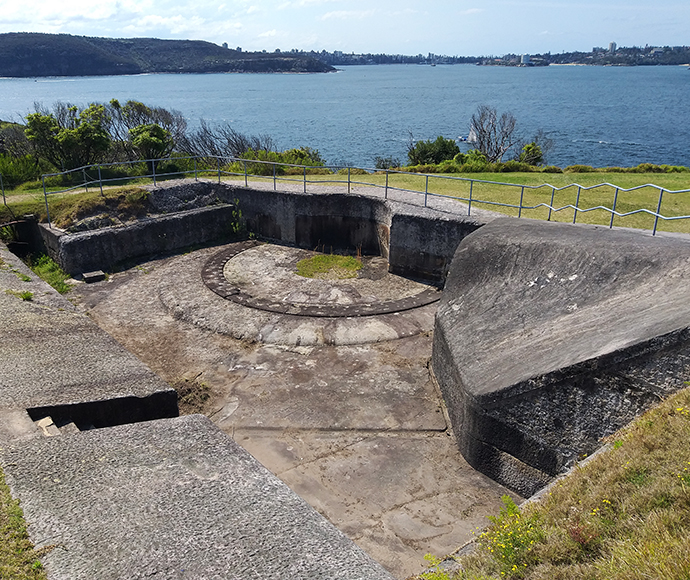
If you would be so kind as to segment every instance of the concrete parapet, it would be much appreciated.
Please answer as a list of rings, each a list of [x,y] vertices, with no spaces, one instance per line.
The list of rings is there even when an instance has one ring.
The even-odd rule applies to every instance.
[[[44,564],[50,580],[98,580],[152,578],[238,579],[267,578],[278,580],[392,580],[392,576],[314,510],[206,418],[196,415],[13,443],[0,452],[8,483],[14,495],[20,497],[31,535],[38,549],[45,549]]]
[[[601,438],[614,432],[662,397],[683,386],[683,380],[690,375],[690,307],[686,298],[690,277],[690,243],[684,239],[659,238],[640,232],[618,231],[592,226],[575,226],[528,220],[498,219],[464,239],[456,253],[437,312],[432,367],[442,390],[462,453],[474,467],[526,496],[530,495],[584,454],[589,454],[599,446]]]
[[[221,183],[185,180],[181,182],[167,182],[151,190],[156,204],[177,213],[142,220],[130,225],[69,234],[41,225],[43,241],[51,256],[69,273],[78,274],[99,269],[111,269],[121,261],[227,238],[240,214],[249,231],[262,238],[309,249],[358,251],[387,258],[393,273],[440,283],[444,280],[451,259],[462,238],[495,217],[491,212],[479,212],[482,217],[469,217],[364,195],[332,193],[304,193],[245,188]],[[189,206],[183,199],[207,203],[211,200],[220,205],[175,211]]]
[[[90,231],[68,234],[43,224],[39,224],[43,241],[51,257],[57,261],[65,271],[74,275],[100,269],[109,270],[122,261],[158,253],[169,252],[193,245],[207,243],[230,235],[235,209],[233,205],[225,204],[218,206],[188,210],[173,214],[145,219],[123,227],[108,227]]]

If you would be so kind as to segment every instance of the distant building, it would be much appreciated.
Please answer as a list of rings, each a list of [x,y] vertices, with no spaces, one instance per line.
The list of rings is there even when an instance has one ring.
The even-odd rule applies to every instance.
[[[523,54],[521,57],[521,64],[524,65],[529,65],[531,61],[530,60],[530,55],[528,54]]]
[[[615,42],[611,42],[609,45],[608,53],[613,54],[615,53],[617,48],[617,44]]]
[[[228,49],[228,44],[229,43],[225,42],[223,44],[222,42],[222,46],[224,49]]]

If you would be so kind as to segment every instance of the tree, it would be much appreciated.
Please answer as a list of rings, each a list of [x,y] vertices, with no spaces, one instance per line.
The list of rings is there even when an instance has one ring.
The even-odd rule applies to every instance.
[[[435,141],[418,141],[415,143],[411,137],[408,146],[408,158],[410,165],[415,165],[438,164],[445,160],[453,159],[460,151],[459,147],[454,140],[438,136]]]
[[[187,129],[187,121],[179,111],[156,107],[151,107],[141,102],[130,100],[123,105],[116,99],[112,99],[107,106],[109,121],[107,128],[116,146],[112,156],[118,159],[124,159],[135,160],[140,156],[140,152],[134,148],[131,138],[131,131],[137,127],[149,125],[157,125],[169,134],[172,144],[171,148],[184,143]]]
[[[257,151],[276,152],[277,148],[272,138],[267,135],[249,136],[238,132],[227,123],[220,124],[214,127],[202,120],[199,129],[185,136],[184,140],[179,144],[182,151],[194,156],[205,157],[230,157],[241,158],[248,151]]]
[[[542,149],[536,142],[531,142],[524,145],[520,153],[516,158],[517,161],[535,166],[542,164],[544,160],[544,157]]]
[[[56,166],[65,169],[72,169],[92,164],[100,160],[111,144],[111,139],[105,128],[107,114],[104,105],[92,104],[80,111],[76,106],[59,103],[55,108],[55,114],[39,110],[27,116],[25,133],[27,138],[33,145],[36,155],[47,159]]]
[[[517,122],[516,118],[510,113],[504,113],[499,117],[496,109],[486,105],[480,105],[470,120],[470,134],[475,149],[484,154],[489,163],[500,162],[505,154],[514,146],[517,140],[515,133]]]
[[[142,159],[147,160],[151,160],[152,170],[156,160],[168,155],[172,150],[174,143],[170,132],[155,124],[144,124],[135,127],[129,130],[130,139],[133,147],[139,154]]]
[[[515,160],[533,165],[545,165],[547,153],[553,148],[553,140],[547,137],[543,130],[539,130],[530,142],[518,144],[519,153],[515,156]]]

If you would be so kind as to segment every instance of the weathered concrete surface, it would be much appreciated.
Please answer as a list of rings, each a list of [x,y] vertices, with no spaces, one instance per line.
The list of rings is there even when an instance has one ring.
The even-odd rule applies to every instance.
[[[527,496],[572,464],[579,455],[594,451],[601,438],[617,430],[664,395],[681,388],[690,371],[690,308],[687,298],[690,279],[690,244],[686,239],[653,237],[642,232],[612,231],[605,228],[508,219],[496,220],[465,239],[458,248],[437,314],[434,338],[433,369],[442,389],[463,455],[478,469]]]
[[[123,426],[13,444],[0,451],[9,487],[21,500],[31,535],[38,549],[53,546],[42,559],[51,580],[215,578],[243,580],[247,578],[375,580],[393,579],[387,572],[203,416],[192,416]]]
[[[193,209],[170,215],[144,219],[122,227],[107,227],[96,230],[69,234],[55,228],[50,228],[45,224],[39,224],[40,232],[45,246],[52,258],[56,260],[66,272],[75,275],[94,270],[110,270],[117,264],[123,261],[153,254],[173,251],[178,249],[227,237],[232,233],[231,225],[236,211],[233,205],[228,204],[207,208]]]
[[[0,252],[0,310],[2,317],[0,328],[0,414],[12,410],[29,410],[34,420],[50,414],[57,421],[76,421],[82,426],[101,426],[177,415],[176,392],[82,313],[77,312],[72,305],[30,271],[22,262],[2,246]],[[33,292],[32,300],[23,300],[14,293]]]
[[[196,252],[177,258],[173,263],[161,265],[162,270],[157,277],[159,281],[153,292],[173,317],[206,329],[242,340],[290,346],[342,345],[367,343],[412,336],[429,331],[433,328],[435,302],[403,312],[392,312],[381,315],[334,317],[315,317],[291,315],[284,312],[248,308],[245,304],[225,299],[211,290],[204,282],[201,272],[219,249],[203,252]],[[424,291],[436,292],[432,287],[411,283],[421,295]],[[269,262],[263,262],[269,271],[256,273],[269,278],[276,274],[269,269]],[[275,251],[301,253],[294,248],[281,247]],[[384,281],[394,284],[392,275],[384,272]],[[261,287],[264,281],[260,278],[247,283]],[[282,288],[291,281],[286,277],[283,281]],[[343,281],[340,288],[347,286]]]
[[[80,284],[73,293],[74,300],[101,326],[170,383],[204,384],[210,397],[201,409],[220,427],[398,578],[423,571],[425,553],[443,556],[469,540],[476,528],[487,524],[486,516],[497,512],[506,489],[470,467],[459,452],[444,417],[442,400],[431,380],[427,366],[431,351],[434,306],[370,318],[386,319],[391,339],[372,342],[367,317],[354,318],[350,343],[285,344],[236,336],[231,329],[248,328],[263,312],[221,299],[203,284],[200,273],[209,259],[223,248],[210,248],[147,263],[110,276],[109,281],[90,285]],[[332,329],[329,320],[271,313],[273,328],[290,328],[292,319],[300,318],[312,328],[326,328],[325,337]],[[174,289],[177,300],[174,310],[160,300]],[[415,333],[403,336],[403,331],[415,328]]]

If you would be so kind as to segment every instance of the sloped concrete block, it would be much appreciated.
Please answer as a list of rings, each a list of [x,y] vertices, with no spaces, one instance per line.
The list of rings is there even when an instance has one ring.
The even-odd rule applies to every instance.
[[[432,367],[445,397],[461,451],[473,466],[522,494],[528,496],[599,445],[600,439],[622,427],[665,395],[679,389],[690,374],[690,304],[687,299],[690,280],[690,244],[686,238],[653,237],[646,233],[523,220],[495,220],[463,240],[455,255],[436,317]]]
[[[43,560],[50,580],[102,580],[150,578],[239,579],[256,578],[280,580],[393,580],[391,575],[203,416],[195,415],[15,443],[0,452],[2,465],[13,494],[21,498],[31,537],[38,549],[53,545]]]

